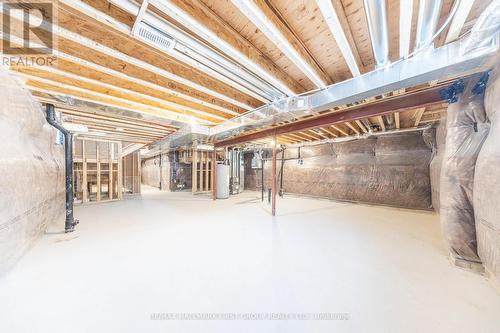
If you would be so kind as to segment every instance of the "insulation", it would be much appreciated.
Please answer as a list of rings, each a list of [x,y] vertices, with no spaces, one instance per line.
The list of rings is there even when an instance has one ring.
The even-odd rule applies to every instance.
[[[59,219],[64,220],[65,204],[65,190],[64,149],[63,145],[56,145],[56,131],[45,120],[45,115],[39,103],[35,101],[27,90],[1,67],[0,70],[0,136],[1,146],[0,157],[0,212],[0,274],[12,266],[21,255],[49,224]]]
[[[151,158],[145,159],[142,161],[141,180],[143,184],[154,187],[160,188],[161,176],[161,157],[162,156],[158,155]]]
[[[480,260],[477,254],[477,246],[472,193],[473,189],[474,171],[478,154],[489,130],[489,126],[484,109],[484,97],[480,94],[474,94],[472,91],[477,81],[470,80],[456,103],[449,104],[447,115],[447,123],[446,146],[441,172],[440,195],[440,211],[443,234],[450,248],[451,253],[454,258],[478,263]]]
[[[289,148],[285,150],[285,162],[283,174],[283,189],[285,193],[292,193],[341,200],[419,209],[430,209],[431,203],[429,165],[432,154],[431,148],[426,144],[420,131],[413,132],[375,136],[364,139],[305,147],[300,148],[300,160],[298,148]],[[252,153],[245,157],[245,187],[251,189],[260,189],[260,170],[251,168]],[[264,168],[265,188],[270,188],[271,170],[271,162],[267,161]],[[280,170],[281,161],[278,161],[277,169]],[[278,152],[278,160],[283,155]]]
[[[436,128],[435,136],[435,140],[434,155],[430,164],[430,171],[431,191],[432,205],[435,211],[439,214],[440,206],[440,178],[442,166],[443,157],[445,152],[446,136],[446,119],[441,119],[438,126]]]
[[[487,271],[496,279],[497,284],[500,280],[500,197],[499,193],[500,185],[500,87],[500,66],[493,71],[489,81],[485,96],[485,107],[487,115],[491,124],[490,132],[483,145],[477,159],[474,182],[474,207],[475,213],[478,248],[479,255]]]

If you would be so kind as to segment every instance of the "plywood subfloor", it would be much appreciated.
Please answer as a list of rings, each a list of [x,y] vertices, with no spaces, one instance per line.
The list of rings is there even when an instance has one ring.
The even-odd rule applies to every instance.
[[[189,193],[162,193],[147,189],[142,196],[120,202],[78,207],[75,215],[82,221],[74,234],[45,234],[10,272],[0,280],[0,332],[335,332],[497,332],[500,325],[500,297],[484,278],[450,266],[440,237],[437,217],[433,214],[293,197],[278,201],[278,216],[274,221],[268,214],[268,207],[255,200],[257,193],[247,193],[214,203],[206,196],[193,196]],[[151,321],[151,313],[186,313],[313,313],[324,312],[349,314],[351,319],[343,321]]]

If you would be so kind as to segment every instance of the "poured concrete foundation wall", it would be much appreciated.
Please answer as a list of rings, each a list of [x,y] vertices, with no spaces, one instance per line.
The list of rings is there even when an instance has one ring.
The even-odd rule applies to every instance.
[[[45,115],[39,103],[34,100],[28,91],[12,77],[0,68],[0,137],[0,274],[9,269],[32,243],[46,228],[50,224],[59,219],[64,220],[65,202],[65,190],[64,147],[55,143],[56,132],[45,120]]]
[[[146,185],[158,188],[162,190],[169,190],[170,184],[170,165],[168,155],[162,154],[147,159],[143,159],[141,165],[141,182]]]
[[[284,169],[283,188],[285,193],[293,193],[340,200],[387,205],[406,208],[431,209],[431,191],[429,171],[429,165],[432,154],[431,148],[425,141],[421,131],[387,135],[339,143],[326,144],[300,148],[301,165],[298,161],[299,153],[297,148],[285,149],[285,158],[290,160],[285,161]],[[249,189],[260,190],[261,169],[251,169],[252,154],[245,154],[245,187]],[[264,170],[264,185],[266,189],[270,187],[271,173],[271,162],[266,160]],[[278,161],[278,173],[282,162]],[[278,159],[283,155],[278,152]]]
[[[178,162],[176,157],[173,152],[161,155],[162,162],[160,167],[160,155],[146,159],[143,159],[141,165],[141,174],[142,184],[160,188],[160,180],[161,182],[161,190],[177,191],[187,189],[191,189],[192,183],[192,168],[191,163]]]
[[[490,131],[479,153],[476,163],[473,193],[475,219],[477,235],[478,253],[483,264],[498,288],[500,288],[500,66],[493,71],[489,81],[485,96],[485,108],[488,118],[491,123]]]

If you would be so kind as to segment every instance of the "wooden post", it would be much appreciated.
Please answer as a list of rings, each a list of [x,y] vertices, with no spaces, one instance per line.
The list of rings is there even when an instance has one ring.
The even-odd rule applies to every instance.
[[[142,181],[141,177],[142,173],[141,166],[142,168],[141,161],[140,151],[139,151],[135,154],[137,154],[137,159],[138,177],[137,181],[138,187],[138,192],[136,193],[141,193],[141,187]]]
[[[197,153],[196,149],[193,148],[192,157],[192,193],[196,193],[197,191]]]
[[[216,200],[216,194],[217,196],[216,189],[216,148],[214,147],[212,158],[212,194],[213,200]]]
[[[100,142],[96,142],[96,156],[97,180],[97,187],[96,200],[99,201],[101,200],[101,173],[100,154]]]
[[[113,198],[113,170],[114,150],[114,143],[109,143],[109,158],[108,165],[109,163],[108,169],[109,167],[108,182],[108,194],[109,198],[107,199],[112,200]]]
[[[276,172],[277,168],[276,164],[276,154],[277,156],[276,147],[276,137],[273,137],[273,141],[272,162],[272,211],[272,216],[276,216],[276,189],[277,185]]]
[[[117,150],[118,148],[117,155],[117,165],[118,169],[117,176],[117,191],[118,199],[123,199],[123,173],[122,166],[123,168],[122,159],[122,143],[121,141],[117,143]]]
[[[205,153],[205,173],[205,191],[209,192],[209,153],[207,150]]]
[[[134,152],[129,155],[131,160],[131,170],[128,170],[126,161],[130,158],[128,156],[122,158],[123,162],[123,163],[124,185],[125,183],[125,178],[130,177],[129,173],[132,172],[131,183],[130,181],[132,193],[136,193],[137,192],[136,179],[137,175],[136,164],[136,153]]]
[[[82,202],[84,203],[88,201],[88,191],[87,174],[87,170],[86,151],[86,147],[85,140],[82,140],[82,160],[83,164],[82,183]]]
[[[160,151],[158,163],[159,169],[159,176],[160,180],[159,185],[159,190],[161,191],[163,188],[162,189],[163,172],[162,158],[162,154]]]

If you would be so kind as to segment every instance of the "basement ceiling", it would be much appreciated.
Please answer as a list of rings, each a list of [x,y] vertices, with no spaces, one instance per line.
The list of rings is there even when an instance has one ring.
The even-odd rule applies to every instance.
[[[11,66],[11,71],[24,80],[36,98],[45,103],[54,103],[63,114],[63,121],[88,125],[90,129],[116,139],[126,130],[130,142],[153,143],[172,133],[183,123],[195,123],[210,126],[216,125],[282,97],[305,93],[371,71],[376,67],[364,0],[251,0],[179,0],[138,2],[126,0],[60,0],[58,4],[57,43],[54,52],[57,60],[52,67]],[[432,106],[280,136],[281,143],[293,143],[360,134],[369,130],[384,131],[388,129],[409,128],[439,120],[445,111],[446,105],[438,103]],[[395,61],[414,51],[418,21],[419,0],[386,0],[389,59]],[[452,41],[465,33],[490,1],[476,0],[464,22],[458,22],[458,32],[445,29],[436,42],[436,46]],[[122,112],[131,112],[165,120],[169,124],[139,121],[131,127],[122,126],[127,119]],[[96,113],[88,112],[75,115],[74,103],[92,103],[108,111]],[[440,10],[438,26],[448,17],[454,1],[444,0]],[[359,102],[369,103],[409,93],[401,90]],[[400,48],[401,31],[410,42],[407,51]],[[408,15],[405,9],[412,8],[411,21],[400,20],[401,14]],[[326,112],[348,109],[350,104]],[[10,35],[23,36],[15,28]],[[431,81],[427,86],[431,87],[440,83]],[[148,125],[162,126],[160,131]],[[73,102],[65,104],[64,96]],[[110,114],[109,109],[121,111]],[[104,121],[101,116],[110,117]]]

